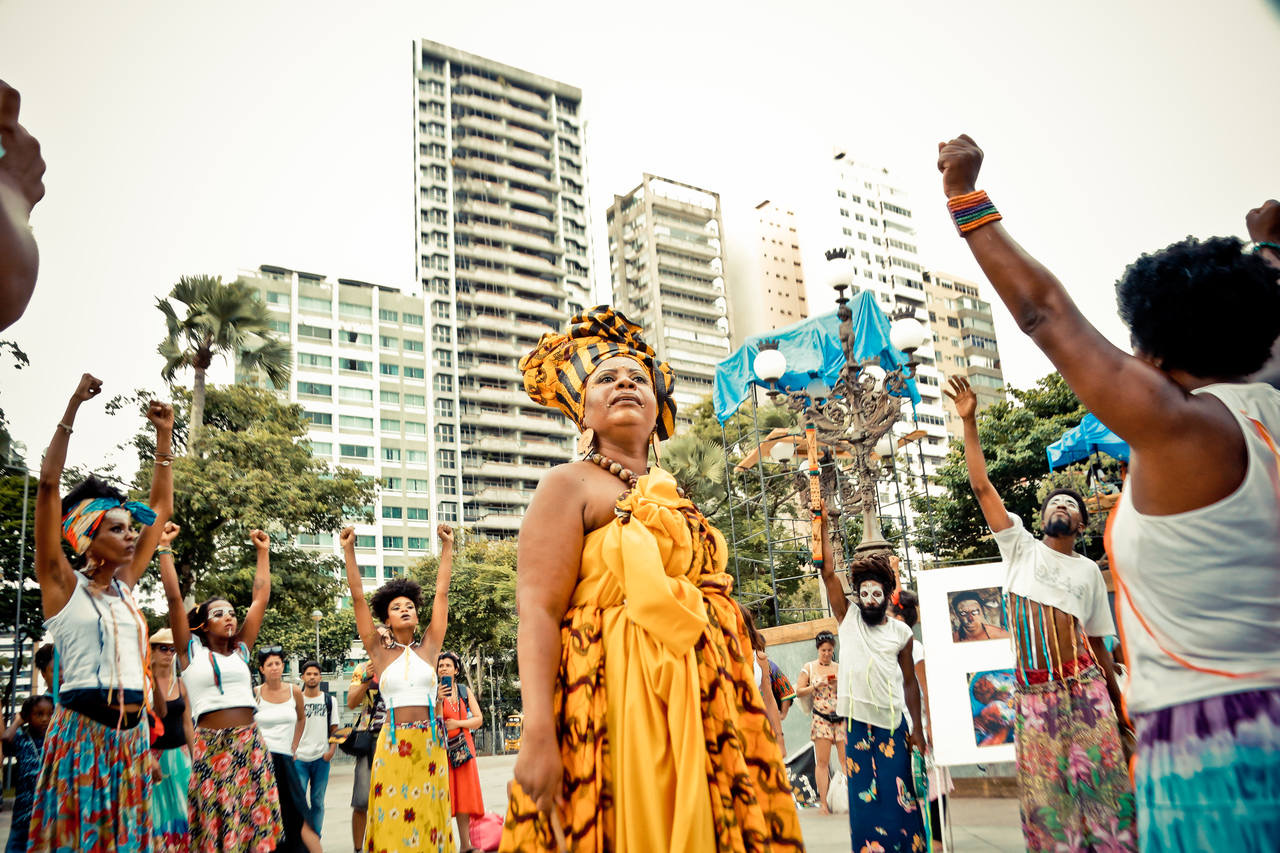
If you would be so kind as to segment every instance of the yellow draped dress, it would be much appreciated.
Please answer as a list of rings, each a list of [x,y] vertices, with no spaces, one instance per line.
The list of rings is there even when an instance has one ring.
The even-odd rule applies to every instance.
[[[671,475],[657,469],[644,477],[618,507],[631,513],[629,520],[616,519],[586,536],[577,584],[562,624],[561,653],[554,705],[563,766],[563,825],[570,850],[586,853],[712,853],[804,850],[783,759],[768,722],[753,671],[753,654],[740,613],[729,596],[732,586],[724,539],[678,491]],[[508,853],[556,850],[550,824],[518,786],[513,784],[500,850]]]

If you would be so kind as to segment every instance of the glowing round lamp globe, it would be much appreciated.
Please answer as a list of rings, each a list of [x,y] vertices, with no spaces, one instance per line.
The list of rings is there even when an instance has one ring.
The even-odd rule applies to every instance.
[[[875,446],[874,451],[881,459],[892,457],[894,449],[894,442],[892,434],[886,434],[880,438]]]
[[[851,285],[857,276],[857,266],[851,258],[835,258],[827,262],[823,269],[823,274],[828,286],[834,289],[838,285]]]
[[[878,365],[874,364],[863,366],[862,372],[873,379],[874,388],[878,389],[883,387],[886,375],[886,371]]]
[[[893,322],[890,331],[890,343],[895,349],[905,352],[912,352],[924,344],[927,334],[923,325],[917,320],[913,318],[903,318]]]
[[[766,382],[777,382],[786,371],[786,358],[778,349],[763,349],[758,352],[753,361],[753,370],[758,378]]]
[[[793,444],[788,439],[775,443],[768,453],[770,457],[774,462],[784,463],[792,459],[795,454],[795,449]]]
[[[813,377],[806,387],[806,394],[810,397],[816,399],[826,398],[830,393],[830,389],[821,377]]]

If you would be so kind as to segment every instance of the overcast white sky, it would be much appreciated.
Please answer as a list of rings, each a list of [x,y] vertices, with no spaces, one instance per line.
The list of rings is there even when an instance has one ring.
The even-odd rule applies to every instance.
[[[354,3],[226,0],[217,4],[0,0],[0,76],[23,93],[22,120],[43,142],[48,193],[33,217],[43,257],[38,293],[23,320],[4,333],[31,354],[29,370],[0,366],[1,402],[35,463],[82,371],[102,377],[107,394],[160,384],[155,347],[164,329],[154,303],[181,274],[224,273],[268,263],[406,287],[412,286],[414,209],[411,39],[423,36],[582,87],[596,240],[612,193],[628,191],[646,170],[719,191],[728,211],[768,198],[787,199],[839,145],[861,160],[882,163],[912,192],[923,262],[972,278],[979,273],[947,220],[935,166],[936,142],[967,131],[987,149],[984,181],[1014,234],[1063,278],[1091,318],[1118,342],[1125,339],[1114,313],[1112,284],[1128,260],[1188,234],[1243,233],[1244,211],[1280,192],[1280,97],[1280,12],[1265,0],[1096,0],[1054,5],[1023,0],[776,2],[596,2]],[[95,465],[138,426],[91,403],[81,413],[68,462]],[[1029,385],[1050,367],[996,308],[1005,373],[1014,385]],[[810,288],[815,310],[830,299]]]

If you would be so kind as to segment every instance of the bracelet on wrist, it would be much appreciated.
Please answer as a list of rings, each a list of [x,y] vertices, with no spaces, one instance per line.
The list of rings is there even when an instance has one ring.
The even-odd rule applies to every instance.
[[[1280,253],[1280,243],[1269,241],[1252,241],[1252,251],[1255,253],[1265,248]]]
[[[158,556],[167,554],[171,556],[173,552],[171,548],[166,546],[159,546],[155,551],[155,555]]]
[[[963,236],[985,225],[1003,219],[985,191],[976,191],[949,198],[947,204],[957,230]]]
[[[157,466],[168,467],[172,466],[172,460],[168,459],[160,459],[155,459],[155,463]]]
[[[64,422],[59,422],[56,427],[62,429],[69,435],[73,433],[73,429],[71,425]]]

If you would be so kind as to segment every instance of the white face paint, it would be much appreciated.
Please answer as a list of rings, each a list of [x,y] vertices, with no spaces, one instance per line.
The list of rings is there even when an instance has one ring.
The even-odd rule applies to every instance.
[[[1079,518],[1081,514],[1080,506],[1076,500],[1070,496],[1065,494],[1059,494],[1050,499],[1045,507],[1045,517],[1049,517],[1056,509],[1062,509],[1075,518]]]
[[[883,586],[880,582],[872,580],[864,580],[860,585],[858,590],[859,600],[862,605],[867,607],[878,608],[885,600],[885,595]]]

